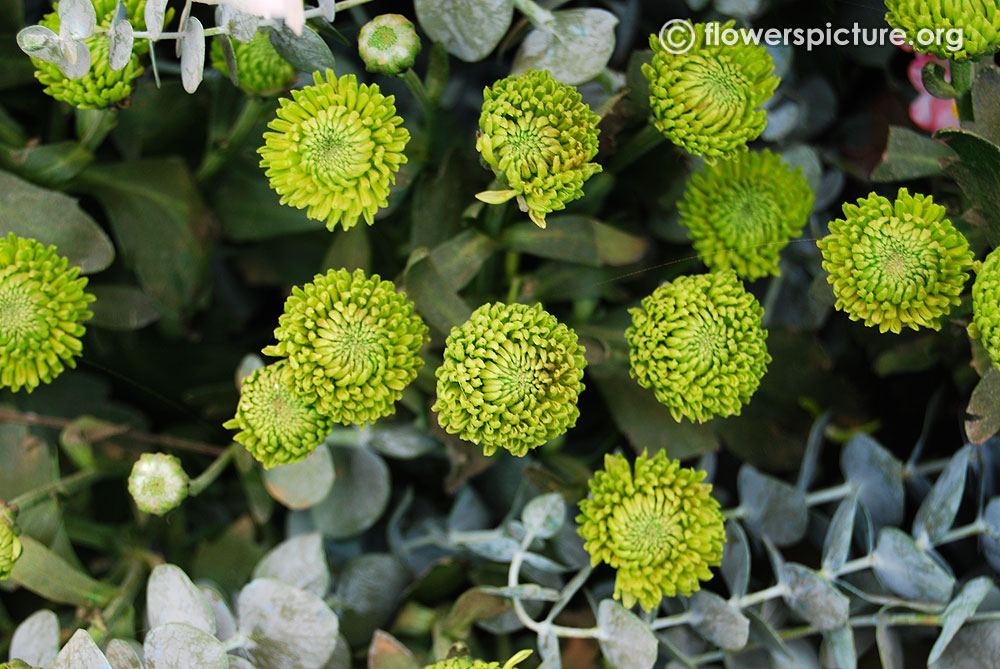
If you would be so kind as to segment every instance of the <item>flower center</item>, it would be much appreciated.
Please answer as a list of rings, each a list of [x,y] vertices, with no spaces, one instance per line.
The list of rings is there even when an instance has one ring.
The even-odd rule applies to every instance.
[[[721,55],[717,57],[692,59],[690,67],[682,74],[680,84],[686,88],[691,85],[697,107],[721,107],[728,110],[740,109],[752,97],[748,94],[751,85],[749,80],[740,68],[725,56]]]
[[[387,357],[386,348],[387,344],[386,337],[380,328],[367,320],[363,314],[356,314],[350,319],[338,318],[339,314],[331,313],[331,318],[337,318],[338,322],[324,320],[318,321],[322,343],[319,354],[321,363],[325,366],[327,375],[339,386],[362,385],[385,368]]]
[[[772,195],[749,183],[740,183],[735,185],[727,198],[720,201],[716,217],[718,234],[729,248],[741,249],[774,241],[775,223],[781,219],[781,212]]]
[[[40,312],[39,308],[34,302],[29,291],[22,283],[6,280],[0,284],[0,341],[21,341],[43,333],[45,326],[45,321]]]
[[[349,111],[344,107],[332,107],[320,111],[313,117],[302,123],[301,149],[303,161],[317,180],[331,186],[342,187],[347,185],[369,170],[375,147],[370,134],[357,111]]]
[[[854,260],[858,273],[858,286],[863,299],[874,299],[900,304],[924,296],[936,281],[936,268],[940,265],[939,249],[926,230],[908,221],[893,217],[872,222],[854,249]]]
[[[678,545],[683,541],[683,527],[678,523],[677,504],[676,500],[666,496],[661,492],[656,494],[640,494],[624,500],[614,511],[608,527],[615,552],[622,560],[632,561],[642,564],[658,564],[666,561],[677,552]]]
[[[540,172],[547,173],[552,163],[553,156],[560,154],[559,131],[548,123],[547,118],[523,116],[515,119],[507,119],[506,142],[497,150],[501,157],[499,166],[502,171],[512,170],[520,175],[522,179],[527,179]]]
[[[245,413],[250,424],[259,432],[272,434],[277,440],[296,439],[309,430],[314,423],[310,408],[295,397],[280,382],[263,383],[263,389],[254,384],[250,405]]]
[[[368,42],[369,47],[380,50],[387,50],[396,44],[397,40],[396,32],[392,29],[386,26],[379,26],[373,32]]]

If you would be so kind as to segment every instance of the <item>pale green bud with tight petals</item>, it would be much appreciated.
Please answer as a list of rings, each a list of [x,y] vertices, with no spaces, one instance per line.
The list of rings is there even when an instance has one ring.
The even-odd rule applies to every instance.
[[[179,459],[175,456],[163,453],[144,453],[134,465],[128,480],[128,489],[139,510],[156,515],[162,515],[179,506],[189,493],[189,478],[183,469]]]

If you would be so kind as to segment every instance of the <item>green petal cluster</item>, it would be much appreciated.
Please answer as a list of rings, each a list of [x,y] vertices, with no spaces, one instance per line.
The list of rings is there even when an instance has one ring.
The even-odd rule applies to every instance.
[[[252,40],[246,43],[231,41],[236,61],[239,86],[246,94],[262,96],[272,96],[284,91],[292,84],[296,76],[296,69],[279,55],[272,43],[267,32],[257,32]],[[211,53],[212,67],[228,76],[228,72],[219,38],[212,41]]]
[[[602,169],[599,164],[591,162],[598,152],[599,118],[583,101],[575,87],[556,81],[548,71],[529,71],[501,79],[485,90],[476,148],[500,180],[510,190],[482,192],[480,199],[492,203],[504,201],[516,195],[523,209],[538,226],[544,228],[546,214],[565,208],[566,203],[581,197],[584,182]]]
[[[976,270],[977,274],[972,290],[973,312],[973,319],[967,328],[971,337],[981,339],[984,347],[995,365],[1000,368],[1000,249],[994,249]]]
[[[281,203],[300,209],[306,208],[309,219],[326,220],[326,227],[332,231],[338,223],[345,230],[354,226],[362,216],[368,225],[372,225],[377,211],[386,206],[390,187],[401,164],[407,160],[403,152],[410,137],[395,109],[393,96],[382,96],[377,85],[359,85],[355,75],[346,75],[337,79],[332,70],[327,70],[325,79],[319,72],[313,74],[315,84],[292,92],[292,99],[281,98],[277,116],[267,125],[273,132],[264,132],[265,145],[257,149],[271,186],[281,197]]]
[[[93,316],[86,306],[96,298],[84,291],[88,279],[79,276],[79,267],[69,267],[67,258],[60,256],[53,245],[47,247],[34,239],[17,237],[13,232],[6,238],[0,238],[0,387],[8,387],[15,392],[24,387],[29,393],[42,382],[49,383],[64,370],[64,366],[75,367],[75,357],[82,353],[81,337],[86,332],[82,322]]]
[[[228,429],[240,430],[233,438],[267,469],[300,461],[326,439],[334,425],[332,419],[319,413],[315,406],[301,396],[286,361],[283,360],[252,372],[242,383],[241,394],[235,417],[222,425]]]
[[[752,294],[748,293],[733,270],[724,270],[714,273],[680,277],[660,287],[641,301],[641,308],[631,308],[632,326],[625,331],[630,350],[631,374],[643,388],[652,388],[658,401],[667,406],[676,421],[685,418],[702,423],[716,416],[738,415],[756,390],[771,358],[766,347],[767,333],[762,327],[763,308]]]
[[[15,659],[5,663],[0,664],[0,669],[39,669],[32,666],[19,659]]]
[[[865,325],[898,334],[905,325],[915,330],[922,326],[939,330],[942,318],[957,304],[973,263],[973,255],[965,237],[953,227],[943,206],[934,203],[930,196],[910,194],[905,188],[900,188],[895,202],[873,193],[854,204],[843,204],[844,219],[836,219],[829,224],[830,234],[817,242],[823,257],[823,266],[837,298],[836,308],[846,312],[852,320],[862,320]]]
[[[634,472],[624,455],[605,455],[605,469],[595,473],[589,484],[591,495],[580,502],[579,533],[583,538],[593,566],[603,562],[617,570],[614,597],[621,599],[624,606],[629,609],[638,601],[645,611],[655,610],[664,596],[689,595],[700,589],[700,581],[712,579],[710,567],[720,565],[725,540],[724,521],[718,502],[711,494],[712,485],[703,483],[707,472],[680,466],[679,460],[670,460],[662,450],[650,459],[644,452],[636,458]]]
[[[109,65],[109,38],[105,35],[94,35],[84,40],[91,54],[91,66],[87,74],[78,79],[69,79],[56,64],[33,59],[36,79],[45,86],[44,92],[53,97],[82,109],[104,108],[124,100],[131,95],[134,81],[144,73],[139,59],[149,48],[146,40],[135,40],[132,56],[123,69],[114,72]],[[92,0],[96,13],[98,30],[105,30],[109,28],[119,0]],[[123,0],[129,19],[135,30],[145,30],[144,15],[146,0]],[[58,33],[60,28],[57,2],[52,12],[44,16],[40,24]],[[172,16],[173,10],[169,9],[167,20]]]
[[[463,325],[453,328],[446,341],[443,364],[437,369],[437,398],[432,408],[438,415],[439,424],[448,432],[482,447],[488,457],[500,446],[518,457],[562,434],[575,424],[579,414],[577,399],[583,389],[584,351],[574,331],[537,305],[507,304],[496,302],[480,306]]]
[[[383,14],[366,23],[361,29],[358,38],[359,53],[368,71],[388,75],[396,75],[412,67],[421,49],[421,42],[412,22],[401,14]]]
[[[517,653],[501,666],[499,662],[486,662],[481,660],[464,657],[446,659],[430,665],[426,665],[425,669],[513,669],[522,661],[531,655],[532,651],[528,650],[522,650]]]
[[[8,579],[12,568],[22,551],[22,545],[17,536],[17,531],[14,522],[15,512],[0,499],[0,581]]]
[[[700,257],[711,270],[733,268],[741,278],[752,280],[765,276],[779,274],[779,254],[792,238],[800,234],[812,210],[814,197],[799,166],[793,170],[781,161],[781,157],[766,150],[762,152],[742,152],[705,167],[688,181],[683,199],[677,203],[681,224],[687,228]]]
[[[392,414],[404,388],[414,380],[423,363],[418,354],[427,339],[428,327],[414,311],[414,305],[389,281],[382,280],[377,274],[369,278],[360,270],[350,273],[342,269],[315,276],[313,282],[295,288],[286,301],[275,332],[277,343],[264,349],[263,354],[287,358],[289,370],[298,393],[307,403],[314,403],[318,412],[341,424],[364,424]]]
[[[889,25],[904,32],[908,41],[917,51],[931,53],[945,59],[964,60],[996,52],[1000,45],[1000,7],[995,0],[886,0],[887,13],[884,18]],[[928,43],[927,36],[947,35],[950,30],[961,30],[962,44],[960,49],[952,50],[947,39],[932,38]]]
[[[652,63],[642,65],[642,72],[650,83],[650,102],[656,128],[675,144],[710,162],[746,149],[746,143],[759,137],[766,124],[766,113],[758,108],[772,96],[779,82],[774,74],[773,60],[764,47],[742,40],[732,46],[723,45],[718,39],[705,41],[706,23],[696,23],[691,26],[695,39],[687,52],[675,54],[665,50],[657,35],[652,35],[649,41],[654,53]],[[719,32],[734,27],[734,21],[719,25]]]
[[[162,515],[176,508],[189,494],[189,477],[183,469],[180,460],[175,456],[163,453],[143,453],[133,466],[128,481],[128,490],[136,505],[141,511],[157,515]]]

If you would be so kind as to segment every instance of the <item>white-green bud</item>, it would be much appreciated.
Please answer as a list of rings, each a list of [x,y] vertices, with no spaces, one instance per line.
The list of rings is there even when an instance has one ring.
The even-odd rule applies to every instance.
[[[140,511],[158,515],[162,515],[175,508],[187,497],[189,490],[189,477],[184,471],[178,458],[164,453],[144,453],[134,465],[128,481],[128,490]]]

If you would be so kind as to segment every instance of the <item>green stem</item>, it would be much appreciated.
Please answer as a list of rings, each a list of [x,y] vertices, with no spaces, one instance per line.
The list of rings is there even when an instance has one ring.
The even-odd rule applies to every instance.
[[[242,448],[239,444],[234,443],[220,455],[197,477],[189,482],[189,496],[196,496],[202,492],[218,478],[234,457],[237,449]]]
[[[109,469],[96,469],[82,470],[63,478],[22,494],[9,501],[9,505],[18,507],[21,512],[41,503],[47,501],[57,494],[67,496],[78,490],[85,488],[101,479],[112,477],[117,473],[117,468]]]
[[[666,137],[651,124],[647,124],[644,128],[625,143],[612,160],[608,169],[613,172],[619,172],[640,158],[666,141]]]
[[[535,27],[542,26],[552,21],[554,17],[552,13],[532,0],[513,0],[514,5]]]
[[[196,173],[196,179],[200,182],[205,182],[215,175],[224,164],[232,150],[241,145],[251,131],[256,125],[263,111],[268,108],[268,103],[261,98],[253,97],[248,97],[239,115],[233,124],[226,136],[206,153]]]
[[[423,110],[426,118],[428,119],[433,115],[435,108],[435,104],[429,95],[423,82],[412,68],[408,68],[405,72],[399,74],[398,77],[403,80],[419,103]]]
[[[112,600],[102,613],[101,617],[103,625],[99,627],[93,624],[88,631],[103,636],[110,630],[114,629],[119,617],[127,612],[128,608],[134,601],[144,580],[148,567],[146,562],[141,556],[131,555],[128,559],[127,570],[122,582],[119,587],[120,594]],[[100,638],[95,640],[100,642]]]

